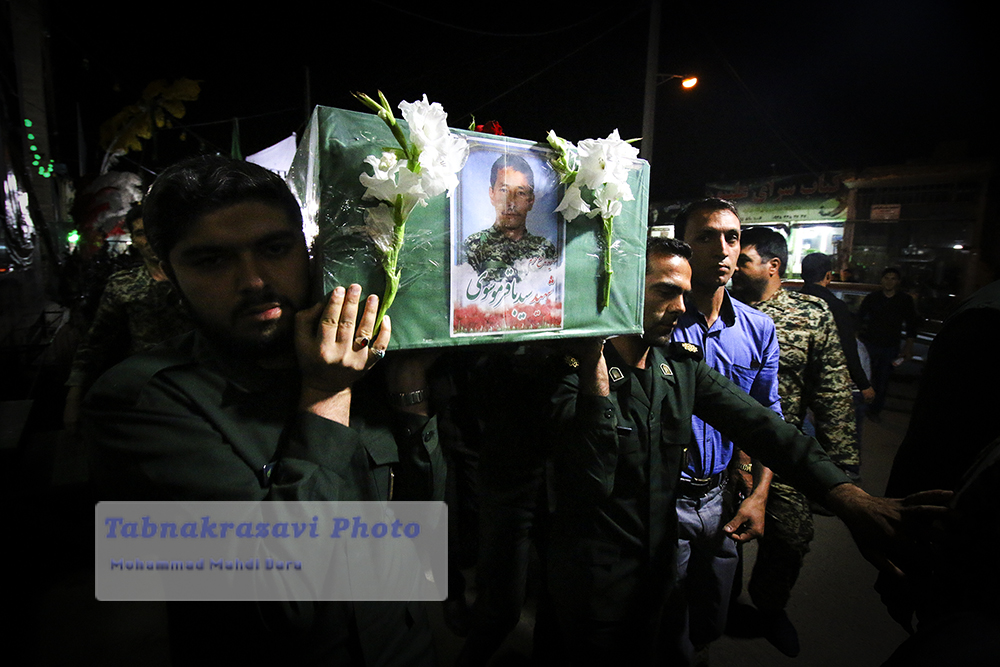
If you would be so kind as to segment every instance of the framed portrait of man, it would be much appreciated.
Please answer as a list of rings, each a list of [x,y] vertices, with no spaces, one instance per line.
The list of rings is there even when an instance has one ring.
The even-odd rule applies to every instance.
[[[490,335],[508,331],[559,330],[563,325],[565,229],[563,218],[555,212],[560,196],[558,177],[548,162],[549,151],[539,146],[512,144],[501,139],[469,137],[470,153],[452,200],[451,223],[451,335],[456,337]]]

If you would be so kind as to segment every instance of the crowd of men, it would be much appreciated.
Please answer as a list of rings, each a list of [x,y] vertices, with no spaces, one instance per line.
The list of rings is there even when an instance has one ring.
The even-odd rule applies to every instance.
[[[477,571],[479,596],[465,625],[460,601],[452,621],[469,635],[460,664],[484,664],[516,622],[524,596],[529,541],[534,538],[544,569],[535,651],[546,664],[698,664],[725,627],[743,543],[758,538],[761,549],[748,587],[770,641],[789,656],[799,652],[795,629],[784,610],[812,537],[811,500],[845,521],[865,557],[885,571],[904,540],[904,523],[939,517],[947,494],[919,493],[905,501],[871,497],[851,481],[859,466],[854,404],[841,330],[824,299],[783,289],[788,257],[783,237],[769,230],[742,231],[737,208],[721,199],[695,202],[680,215],[677,238],[648,240],[642,334],[568,341],[563,348],[502,346],[457,355],[388,353],[391,317],[375,328],[378,299],[358,285],[340,286],[318,301],[311,297],[310,266],[298,204],[281,179],[254,164],[202,156],[175,165],[158,176],[144,203],[145,230],[160,266],[197,329],[117,365],[95,382],[83,401],[84,425],[101,500],[443,500],[480,509]],[[425,608],[409,601],[390,602],[186,603],[169,606],[171,652],[175,663],[323,662],[337,665],[437,664]],[[470,501],[454,458],[475,458],[478,451],[478,488]],[[508,194],[497,196],[498,218],[523,216]],[[530,186],[516,168],[500,168],[506,188]],[[808,418],[817,437],[801,432]],[[505,244],[532,238],[507,234]],[[516,200],[531,208],[528,190]]]

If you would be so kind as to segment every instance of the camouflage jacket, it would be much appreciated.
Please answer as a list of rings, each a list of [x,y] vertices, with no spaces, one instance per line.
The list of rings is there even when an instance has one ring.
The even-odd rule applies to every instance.
[[[66,386],[82,386],[86,389],[102,374],[112,366],[133,354],[147,350],[169,339],[194,329],[194,325],[169,282],[154,282],[145,266],[140,266],[116,272],[108,279],[91,327],[77,349]]]
[[[816,438],[834,461],[842,465],[857,465],[859,461],[850,379],[835,322],[827,305],[820,298],[780,289],[772,298],[752,305],[774,320],[779,346],[779,364],[778,379],[783,413],[786,420],[801,429],[808,409],[815,415]]]
[[[533,235],[527,232],[518,240],[508,239],[497,227],[492,226],[484,230],[472,234],[465,239],[463,247],[468,262],[477,273],[481,274],[485,272],[490,279],[495,280],[516,276],[515,261],[531,259],[541,259],[552,260],[556,259],[556,250],[554,245],[544,237]]]

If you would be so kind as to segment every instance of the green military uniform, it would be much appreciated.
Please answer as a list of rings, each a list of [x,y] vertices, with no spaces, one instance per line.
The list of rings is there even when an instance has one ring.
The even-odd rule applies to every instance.
[[[703,363],[696,346],[674,342],[667,348],[651,348],[644,371],[626,365],[612,345],[604,346],[610,380],[609,397],[580,394],[578,374],[568,369],[553,396],[556,498],[549,562],[549,584],[569,656],[589,664],[609,658],[634,664],[653,655],[659,613],[673,580],[676,543],[675,491],[685,449],[691,441],[691,415],[696,414],[816,499],[847,478],[812,439],[806,437]]]
[[[486,275],[490,280],[499,280],[516,277],[517,273],[514,266],[517,261],[535,259],[554,260],[557,256],[555,246],[546,238],[525,232],[519,240],[510,239],[494,226],[472,234],[464,240],[463,248],[468,262],[477,273]]]
[[[93,448],[93,475],[101,500],[384,500],[426,500],[443,498],[444,469],[434,419],[402,414],[395,424],[388,423],[377,377],[369,377],[355,385],[350,427],[296,409],[301,381],[297,369],[267,370],[231,355],[195,332],[145,354],[134,356],[102,376],[85,398],[85,432]],[[297,664],[322,660],[329,664],[434,664],[429,628],[418,605],[403,603],[295,603],[182,603],[169,605],[173,659],[179,664],[207,663],[212,655],[222,664],[257,664],[281,659]]]
[[[817,297],[781,289],[771,298],[753,305],[771,317],[775,324],[779,347],[778,383],[785,420],[801,429],[808,409],[812,410],[815,420],[816,437],[833,461],[842,466],[857,465],[859,461],[850,379],[835,322],[828,306]],[[768,499],[765,533],[758,541],[758,555],[748,590],[756,606],[763,610],[776,611],[785,608],[813,536],[813,521],[808,499],[776,476],[772,483]]]

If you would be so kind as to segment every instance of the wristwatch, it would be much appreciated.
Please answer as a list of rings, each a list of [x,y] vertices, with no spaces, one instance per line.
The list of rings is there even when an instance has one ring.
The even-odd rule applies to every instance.
[[[390,405],[394,407],[407,407],[421,403],[426,399],[428,390],[425,388],[411,392],[397,393],[390,392],[388,396]]]

